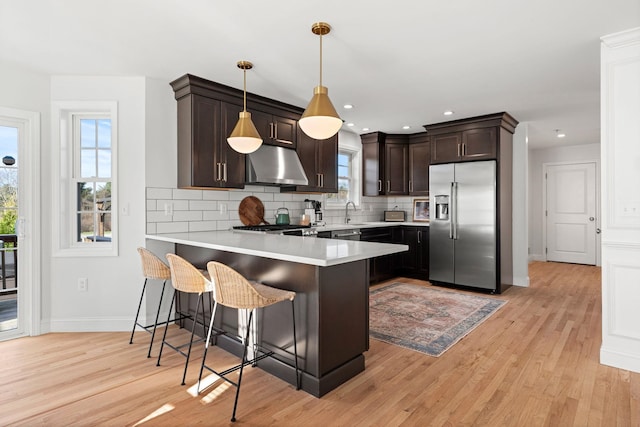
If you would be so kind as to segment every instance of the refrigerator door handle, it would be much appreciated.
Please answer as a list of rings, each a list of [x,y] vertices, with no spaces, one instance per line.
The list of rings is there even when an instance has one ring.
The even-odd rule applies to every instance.
[[[452,205],[450,214],[451,216],[450,224],[451,230],[452,239],[456,240],[458,239],[458,235],[457,231],[458,227],[457,220],[458,196],[458,182],[451,182],[451,205]]]

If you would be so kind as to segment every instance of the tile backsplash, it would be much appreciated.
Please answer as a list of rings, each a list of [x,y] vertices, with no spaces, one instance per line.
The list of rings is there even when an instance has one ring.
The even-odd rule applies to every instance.
[[[262,186],[247,186],[242,190],[205,190],[146,187],[146,229],[149,234],[161,233],[226,230],[241,224],[238,213],[239,205],[243,198],[251,195],[260,199],[265,207],[265,220],[275,224],[275,214],[278,208],[285,207],[289,210],[291,223],[299,223],[304,210],[304,199],[321,200],[323,207],[323,219],[328,224],[344,224],[345,206],[327,206],[325,194],[313,194],[280,193],[278,187]],[[412,219],[413,197],[363,197],[360,204],[355,211],[349,208],[349,215],[353,223],[373,221],[382,221],[383,211],[396,208],[407,211],[407,220]]]

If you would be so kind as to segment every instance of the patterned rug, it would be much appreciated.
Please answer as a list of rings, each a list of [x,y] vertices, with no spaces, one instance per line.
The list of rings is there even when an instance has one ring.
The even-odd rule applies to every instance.
[[[370,292],[370,337],[424,353],[434,357],[438,357],[499,309],[507,301],[428,287],[399,283],[394,283]]]

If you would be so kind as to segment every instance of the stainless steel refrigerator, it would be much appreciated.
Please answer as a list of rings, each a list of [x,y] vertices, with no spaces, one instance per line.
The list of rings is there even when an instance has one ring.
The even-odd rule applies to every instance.
[[[429,281],[486,289],[494,291],[499,290],[498,236],[497,219],[496,161],[491,161],[443,164],[430,166],[429,186],[430,202],[430,252]]]

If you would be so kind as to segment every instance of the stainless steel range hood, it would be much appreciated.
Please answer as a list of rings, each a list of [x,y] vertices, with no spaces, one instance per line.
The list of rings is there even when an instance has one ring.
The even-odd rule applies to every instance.
[[[274,185],[307,185],[308,181],[299,158],[295,150],[289,149],[282,147],[263,144],[259,149],[252,153],[246,155],[246,184]]]

